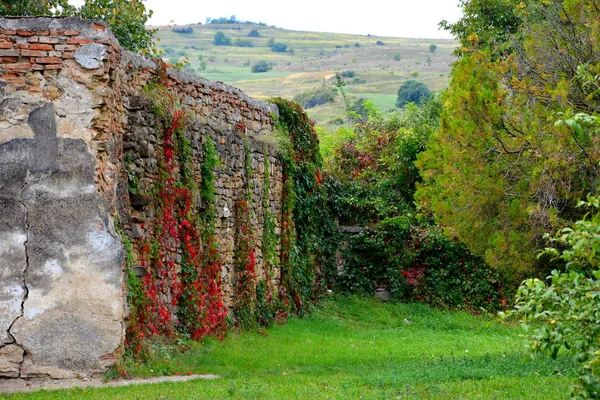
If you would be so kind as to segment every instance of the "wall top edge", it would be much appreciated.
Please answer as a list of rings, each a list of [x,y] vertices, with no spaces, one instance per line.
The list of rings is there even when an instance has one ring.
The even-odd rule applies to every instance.
[[[63,31],[78,32],[77,36],[95,41],[110,41],[118,45],[118,41],[104,21],[87,20],[76,17],[9,17],[0,17],[0,30],[17,31]],[[185,72],[169,69],[168,73],[173,78],[183,84],[198,84],[209,88],[214,91],[231,95],[246,103],[250,107],[278,115],[278,107],[272,104],[261,100],[252,98],[239,89],[221,82],[216,82]],[[142,69],[147,68],[156,69],[156,64],[152,59],[122,49],[123,65],[133,64],[134,67]]]

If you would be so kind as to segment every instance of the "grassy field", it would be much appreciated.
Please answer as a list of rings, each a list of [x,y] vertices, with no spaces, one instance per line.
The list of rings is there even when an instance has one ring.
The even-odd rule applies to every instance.
[[[336,71],[354,71],[355,76],[346,80],[346,90],[351,95],[368,99],[384,111],[394,107],[398,89],[402,83],[409,79],[416,79],[426,84],[431,90],[438,91],[446,87],[452,59],[451,53],[458,44],[451,40],[413,39],[314,32],[289,31],[272,27],[249,24],[204,24],[191,26],[192,33],[178,33],[167,27],[159,27],[160,46],[165,52],[164,57],[171,61],[182,61],[186,56],[190,63],[189,67],[199,75],[210,80],[223,82],[237,87],[256,98],[266,98],[277,96],[292,99],[295,94],[323,85],[334,85]],[[307,111],[321,125],[326,125],[332,120],[343,115],[343,107],[330,107],[324,111],[317,108]],[[273,70],[263,73],[251,73],[251,66],[262,60],[272,63]],[[220,31],[232,40],[232,46],[214,46],[213,41],[214,35]],[[270,39],[288,46],[294,52],[276,53],[267,45]],[[236,40],[250,40],[253,47],[235,46]],[[261,37],[248,37],[249,32],[254,29],[260,32]],[[429,49],[432,43],[438,47],[432,54]],[[200,65],[206,63],[204,71]]]
[[[292,319],[286,326],[276,326],[259,333],[230,334],[223,342],[210,341],[201,345],[194,344],[184,352],[163,353],[159,360],[142,367],[128,367],[138,376],[183,373],[208,373],[220,375],[222,379],[114,388],[69,390],[0,396],[4,399],[225,399],[518,399],[565,399],[572,376],[570,362],[567,358],[531,360],[524,358],[523,343],[517,328],[500,324],[487,317],[476,317],[465,313],[436,311],[423,305],[387,304],[372,300],[340,297],[329,300],[304,319]]]

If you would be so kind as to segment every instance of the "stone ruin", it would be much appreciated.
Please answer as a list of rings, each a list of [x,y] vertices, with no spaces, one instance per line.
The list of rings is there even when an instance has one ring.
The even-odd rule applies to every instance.
[[[143,94],[143,88],[158,72],[155,62],[123,50],[104,24],[80,19],[35,17],[31,18],[0,18],[0,378],[58,378],[83,377],[101,374],[117,361],[122,349],[127,311],[124,280],[125,253],[121,238],[115,229],[115,220],[134,244],[132,254],[134,261],[139,259],[138,239],[152,234],[146,224],[154,215],[154,204],[146,197],[129,193],[127,174],[134,174],[141,187],[150,188],[159,177],[155,149],[160,143],[151,104]],[[203,138],[210,137],[216,145],[220,164],[216,167],[217,205],[218,216],[216,230],[223,267],[222,273],[224,300],[229,309],[235,304],[234,269],[236,240],[231,230],[235,219],[235,202],[245,196],[245,150],[242,136],[236,126],[244,125],[249,138],[253,179],[251,223],[260,245],[264,214],[261,204],[264,189],[265,157],[269,159],[270,178],[269,203],[276,222],[276,235],[281,234],[282,184],[282,165],[275,148],[264,139],[273,135],[276,106],[250,98],[236,88],[170,70],[168,80],[186,107],[194,111],[194,119],[185,132],[191,144],[195,164],[200,164]],[[264,280],[263,260],[258,249],[257,276]],[[270,285],[278,285],[278,274],[276,270]]]

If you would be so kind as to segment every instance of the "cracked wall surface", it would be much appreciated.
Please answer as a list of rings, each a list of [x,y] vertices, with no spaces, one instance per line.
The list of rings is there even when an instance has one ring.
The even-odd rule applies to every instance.
[[[96,44],[87,50],[92,40],[112,39],[105,27],[74,19],[33,18],[24,20],[0,18],[0,377],[42,377],[61,378],[102,374],[117,359],[122,344],[124,311],[122,270],[124,250],[115,233],[110,215],[110,200],[98,189],[97,180],[99,165],[94,123],[107,96],[105,89],[109,80],[102,65],[87,61],[78,62],[73,54],[82,48],[83,57],[107,56],[105,48],[99,53]]]
[[[2,342],[0,349],[0,376],[15,377],[48,376],[56,378],[73,376],[74,371],[104,371],[109,360],[103,359],[120,347],[122,328],[121,278],[122,252],[121,245],[108,231],[108,216],[94,185],[95,161],[83,139],[57,138],[54,103],[46,103],[29,113],[28,122],[34,132],[34,139],[19,139],[0,144],[0,188],[2,207],[0,214],[0,235],[2,242],[0,261],[3,278],[0,284],[0,322]]]

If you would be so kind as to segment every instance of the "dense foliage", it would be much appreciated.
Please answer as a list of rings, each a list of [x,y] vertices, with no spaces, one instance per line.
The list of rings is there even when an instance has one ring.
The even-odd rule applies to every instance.
[[[495,311],[507,305],[504,290],[504,280],[497,272],[492,270],[480,257],[473,256],[462,243],[444,236],[439,228],[429,223],[419,220],[414,214],[405,213],[400,216],[387,218],[357,235],[351,237],[345,250],[346,259],[343,272],[338,279],[339,287],[349,292],[371,294],[376,287],[388,289],[393,299],[405,301],[418,301],[441,307],[467,310],[477,312],[482,310]]]
[[[530,349],[532,353],[545,352],[555,357],[562,348],[567,349],[579,364],[578,381],[571,387],[571,394],[576,397],[589,398],[600,398],[600,310],[598,306],[600,302],[600,213],[596,212],[593,217],[580,220],[571,228],[565,228],[559,231],[553,241],[566,249],[560,252],[553,248],[546,249],[550,254],[562,258],[567,264],[568,272],[561,272],[554,270],[548,278],[548,284],[538,279],[527,279],[518,290],[515,313],[519,316],[531,342]],[[581,202],[580,206],[593,207],[597,210],[600,205],[600,199],[591,197],[587,202]]]
[[[323,184],[323,163],[319,150],[319,141],[312,122],[301,107],[296,103],[279,98],[269,100],[279,107],[279,117],[277,125],[284,137],[282,144],[282,156],[284,164],[284,191],[281,269],[281,298],[286,300],[292,312],[303,314],[311,303],[318,299],[326,284],[325,275],[332,270],[336,242],[335,237],[336,225],[328,210],[327,204],[328,200],[326,191]]]
[[[472,255],[463,244],[446,236],[425,216],[419,215],[414,206],[413,197],[416,185],[421,179],[414,163],[419,153],[425,150],[428,138],[438,127],[442,104],[437,96],[420,106],[409,104],[405,113],[381,114],[367,102],[368,118],[351,129],[343,128],[336,135],[346,139],[334,145],[326,165],[335,179],[327,181],[330,194],[331,205],[342,225],[359,225],[367,227],[362,232],[347,237],[341,250],[345,260],[335,280],[338,288],[348,292],[370,294],[377,288],[389,290],[393,299],[407,301],[420,301],[438,306],[476,311],[498,309],[505,305],[504,281],[498,273],[491,270],[481,258]]]
[[[583,215],[575,206],[579,199],[596,192],[599,179],[600,143],[596,134],[575,127],[590,124],[583,120],[578,122],[578,112],[596,115],[600,107],[600,87],[597,78],[600,71],[600,25],[597,2],[592,0],[572,1],[552,0],[546,1],[472,0],[462,2],[464,17],[455,24],[443,23],[461,42],[450,85],[443,99],[445,106],[440,130],[432,136],[425,152],[419,157],[418,165],[424,180],[416,196],[422,207],[434,213],[437,222],[444,226],[449,234],[455,235],[477,254],[484,256],[487,262],[515,278],[520,278],[536,270],[535,250],[545,247],[544,233],[575,222]],[[537,265],[539,275],[553,267],[542,259]]]
[[[227,46],[231,45],[231,38],[226,35],[223,32],[219,31],[214,35],[213,42],[213,44],[217,46]]]
[[[268,72],[268,71],[272,69],[272,65],[269,61],[261,60],[254,64],[251,68],[251,72],[256,73]]]
[[[396,107],[400,108],[404,107],[407,103],[411,103],[420,104],[431,97],[431,92],[427,86],[424,83],[413,80],[408,80],[402,84],[398,90],[397,94]]]
[[[300,105],[306,109],[315,107],[335,100],[335,93],[333,89],[329,87],[324,86],[318,88],[303,92],[300,93],[294,96],[294,101],[298,102]]]
[[[1,2],[0,7],[0,15],[18,15],[29,16],[44,15],[67,16],[77,16],[83,18],[101,20],[106,22],[123,47],[131,51],[152,51],[154,31],[146,29],[145,24],[152,15],[152,10],[147,11],[141,0],[86,0],[82,6],[78,8],[69,5],[67,0],[13,0]]]

